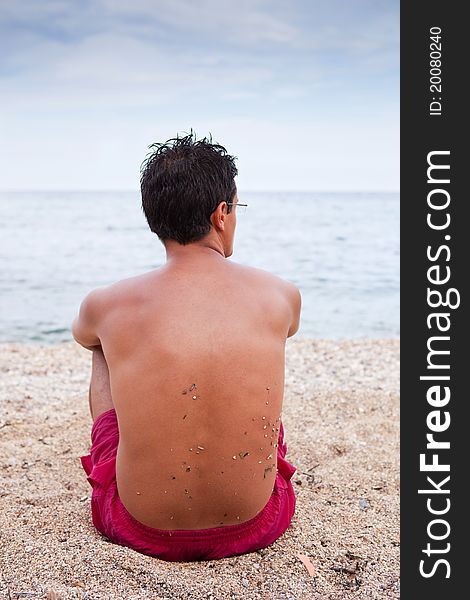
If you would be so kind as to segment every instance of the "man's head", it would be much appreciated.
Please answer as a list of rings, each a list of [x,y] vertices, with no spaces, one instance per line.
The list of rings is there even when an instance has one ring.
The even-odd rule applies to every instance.
[[[227,256],[231,254],[235,224],[235,216],[231,202],[237,202],[234,177],[238,174],[234,162],[235,158],[227,154],[226,149],[218,144],[213,144],[211,138],[196,139],[192,131],[190,135],[171,139],[164,143],[157,143],[150,146],[151,152],[142,165],[141,177],[142,207],[150,228],[162,241],[173,240],[184,245],[199,241],[214,230],[223,241]]]

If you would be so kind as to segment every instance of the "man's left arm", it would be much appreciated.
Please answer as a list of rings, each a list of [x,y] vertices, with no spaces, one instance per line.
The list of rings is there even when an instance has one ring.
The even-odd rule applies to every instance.
[[[98,326],[103,313],[103,288],[97,288],[89,293],[81,303],[78,316],[74,320],[72,324],[72,335],[77,342],[85,348],[93,351],[101,347],[101,342],[98,333]]]
[[[288,332],[287,337],[291,337],[298,331],[300,322],[301,304],[302,301],[300,292],[298,288],[293,284],[289,282],[289,299],[292,312],[292,321]]]

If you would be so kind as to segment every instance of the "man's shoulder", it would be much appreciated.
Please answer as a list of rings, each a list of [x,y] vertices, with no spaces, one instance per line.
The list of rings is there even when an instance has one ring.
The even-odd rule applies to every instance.
[[[239,272],[242,275],[265,286],[271,286],[280,290],[289,295],[294,295],[299,292],[295,284],[276,275],[260,268],[232,263]]]
[[[266,310],[270,311],[275,307],[279,308],[279,314],[283,315],[282,320],[288,322],[287,338],[295,334],[299,327],[301,304],[301,295],[299,290],[295,284],[269,272],[258,268],[238,265],[239,272],[242,272],[251,289],[255,288],[256,292],[256,297],[260,300],[261,304]]]
[[[93,289],[87,293],[82,301],[81,305],[82,309],[89,311],[94,311],[98,310],[102,303],[105,302],[109,292],[108,291],[109,286],[100,286]]]
[[[96,288],[90,292],[96,299],[107,300],[114,300],[118,297],[122,297],[131,292],[137,291],[151,280],[156,278],[156,271],[150,271],[145,273],[144,273],[119,280]]]
[[[137,278],[132,277],[127,279],[119,280],[115,282],[97,287],[88,292],[81,305],[85,305],[90,310],[99,312],[107,308],[116,303],[117,300],[124,297],[127,290],[130,291],[135,287],[132,280]]]

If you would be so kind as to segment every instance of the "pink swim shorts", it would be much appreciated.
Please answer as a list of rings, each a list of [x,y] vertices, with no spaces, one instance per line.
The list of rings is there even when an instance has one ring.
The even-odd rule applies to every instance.
[[[92,443],[89,455],[79,457],[89,482],[93,489],[91,502],[92,520],[96,529],[114,543],[128,547],[145,554],[169,561],[211,560],[251,552],[270,545],[283,534],[288,527],[295,511],[296,500],[292,484],[290,480],[296,468],[284,459],[287,447],[284,441],[284,431],[281,421],[279,435],[276,478],[273,492],[267,504],[255,517],[243,523],[199,530],[163,530],[152,528],[137,521],[126,509],[119,498],[116,480],[116,457],[119,439],[118,419],[114,408],[98,416],[92,427],[91,436]]]

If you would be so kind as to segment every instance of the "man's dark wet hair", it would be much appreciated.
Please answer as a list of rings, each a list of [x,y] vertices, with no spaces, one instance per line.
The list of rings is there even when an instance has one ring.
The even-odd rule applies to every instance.
[[[226,150],[222,145],[212,143],[212,137],[197,140],[193,131],[183,137],[178,136],[163,143],[156,143],[149,146],[150,152],[141,166],[141,181],[142,207],[150,228],[163,241],[170,239],[175,240],[181,244],[186,244],[200,240],[209,233],[211,226],[210,217],[221,201],[232,202],[236,192],[235,178],[237,171],[234,163],[235,157],[228,155]],[[231,211],[232,206],[228,205],[227,212]]]

